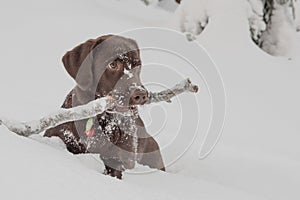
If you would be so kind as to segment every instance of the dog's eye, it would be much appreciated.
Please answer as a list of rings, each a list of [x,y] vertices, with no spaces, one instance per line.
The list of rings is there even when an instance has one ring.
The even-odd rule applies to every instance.
[[[118,61],[114,61],[109,64],[109,68],[114,69],[116,69],[118,67],[117,62]]]

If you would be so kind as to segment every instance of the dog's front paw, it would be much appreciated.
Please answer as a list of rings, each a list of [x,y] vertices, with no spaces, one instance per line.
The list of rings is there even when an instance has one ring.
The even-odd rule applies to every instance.
[[[118,170],[108,167],[105,168],[107,169],[105,169],[103,174],[108,175],[112,177],[115,177],[121,180],[122,178],[122,171]]]

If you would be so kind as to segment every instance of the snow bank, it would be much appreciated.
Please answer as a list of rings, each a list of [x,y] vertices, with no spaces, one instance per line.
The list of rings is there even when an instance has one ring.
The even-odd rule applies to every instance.
[[[251,33],[252,39],[265,51],[274,56],[289,56],[294,55],[295,49],[295,42],[296,34],[294,30],[295,28],[295,22],[293,21],[292,10],[289,5],[289,3],[282,5],[275,3],[275,9],[272,15],[272,25],[268,28],[263,19],[263,2],[260,0],[246,0],[242,1],[232,0],[227,1],[213,0],[209,1],[205,0],[186,0],[177,9],[172,23],[172,27],[179,31],[186,33],[189,38],[193,40],[204,30],[207,24],[213,19],[229,12],[240,12],[239,17],[247,18],[249,26],[249,37]],[[230,31],[231,27],[229,21],[223,20],[224,28]],[[300,21],[296,18],[296,27]]]
[[[235,199],[251,199],[251,196],[244,198],[245,194],[241,191],[227,188],[217,184],[213,184],[192,178],[160,172],[140,175],[129,174],[125,174],[125,180],[121,181],[115,178],[103,175],[102,171],[104,167],[102,162],[98,157],[91,155],[80,155],[76,156],[69,153],[63,146],[59,140],[44,138],[37,136],[31,139],[20,137],[13,134],[1,128],[0,141],[5,141],[0,148],[2,155],[0,177],[1,175],[0,185],[2,189],[0,195],[2,199],[66,199],[117,199],[164,199],[201,199],[214,200],[222,198]]]
[[[180,6],[176,10],[174,18],[172,20],[172,24],[171,26],[177,30],[187,34],[192,34],[190,35],[196,36],[200,34],[204,29],[209,20],[207,12],[207,5],[209,1],[205,0],[186,0],[181,2]]]
[[[295,5],[296,9],[296,22],[295,25],[296,23],[296,28],[299,33],[300,29],[300,1],[296,1],[296,7]]]
[[[271,22],[271,26],[267,27],[267,30],[263,33],[261,38],[262,42],[262,49],[274,56],[287,56],[291,55],[295,48],[296,36],[295,27],[292,14],[291,13],[291,9],[288,3],[284,5],[280,5],[276,3],[274,5],[274,10],[272,14]]]
[[[266,25],[264,21],[263,20],[263,4],[261,0],[248,0],[247,9],[249,24],[251,33],[251,37],[252,37],[254,41],[258,42],[259,39],[263,31],[265,31],[266,27]]]

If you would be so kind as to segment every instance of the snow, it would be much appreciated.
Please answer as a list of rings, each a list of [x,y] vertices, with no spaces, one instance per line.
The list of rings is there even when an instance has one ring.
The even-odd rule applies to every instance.
[[[231,199],[247,199],[298,200],[300,196],[298,187],[300,179],[299,170],[300,164],[299,129],[300,98],[299,91],[300,36],[298,32],[292,58],[272,57],[257,47],[250,38],[248,18],[242,3],[238,0],[223,1],[213,0],[207,8],[199,8],[206,10],[210,19],[205,28],[194,42],[180,45],[180,51],[198,55],[203,61],[203,66],[197,66],[206,73],[204,66],[209,66],[208,58],[202,57],[205,51],[196,53],[190,50],[196,42],[204,46],[216,65],[223,79],[227,95],[226,122],[222,135],[215,149],[209,157],[199,161],[199,151],[204,137],[203,133],[208,127],[211,111],[209,94],[204,81],[190,70],[184,68],[183,63],[160,52],[163,56],[159,57],[157,52],[149,51],[142,52],[145,66],[142,71],[142,80],[157,90],[163,86],[151,85],[151,80],[170,86],[178,81],[178,75],[174,75],[161,65],[150,64],[150,60],[163,61],[200,85],[200,92],[197,96],[185,94],[171,104],[160,104],[141,108],[145,124],[149,125],[149,133],[160,132],[159,127],[163,127],[162,133],[156,137],[162,147],[169,146],[162,154],[166,162],[172,160],[176,150],[182,148],[181,143],[177,142],[176,135],[185,142],[183,135],[191,139],[196,119],[200,118],[197,136],[188,150],[177,162],[167,168],[167,172],[143,173],[149,170],[143,165],[132,171],[126,172],[122,181],[102,175],[104,167],[97,155],[71,155],[57,138],[44,138],[38,135],[29,139],[18,136],[0,126],[0,148],[1,156],[0,175],[1,199],[130,199]],[[172,27],[174,14],[159,6],[146,7],[140,0],[84,1],[45,1],[30,0],[26,1],[7,1],[0,7],[1,27],[0,47],[1,59],[0,88],[1,92],[0,109],[1,116],[16,120],[29,121],[57,109],[74,84],[63,68],[60,59],[65,52],[81,42],[104,34],[125,32],[123,31],[147,26],[164,27]],[[196,110],[200,112],[199,116],[192,113]],[[176,46],[180,38],[171,44]],[[149,39],[149,35],[145,34],[144,40]],[[186,120],[186,111],[191,117]],[[197,110],[194,101],[198,104]],[[178,116],[182,113],[183,119]],[[195,13],[197,8],[192,8]]]
[[[208,199],[219,199],[223,197],[239,198],[243,198],[243,192],[229,189],[219,185],[179,175],[168,174],[160,172],[144,175],[127,174],[126,178],[122,181],[106,176],[102,175],[102,162],[97,158],[90,155],[84,155],[76,156],[72,155],[65,150],[51,147],[40,142],[42,138],[36,141],[16,136],[8,132],[2,131],[1,137],[1,141],[5,140],[8,148],[1,149],[2,153],[11,156],[3,156],[1,164],[1,185],[4,190],[1,190],[1,197],[5,197],[11,199],[60,199],[64,198],[77,199],[87,198],[88,199],[114,199],[118,198],[127,199],[158,199],[182,199],[186,197],[186,193],[193,194],[190,199],[197,199],[201,198]],[[186,187],[187,182],[191,187]],[[17,146],[19,151],[14,150]],[[250,197],[243,199],[251,199]]]
[[[133,76],[133,75],[130,71],[125,68],[124,69],[124,74],[125,74],[129,77],[127,78],[132,78]]]
[[[201,33],[208,22],[208,18],[207,7],[209,1],[207,0],[199,0],[197,1],[187,0],[182,2],[180,6],[177,10],[176,10],[174,19],[172,21],[172,27],[179,31],[192,34],[194,35],[198,35]]]
[[[295,23],[297,31],[300,31],[300,2],[298,1],[294,2],[297,4],[295,4],[296,10],[296,14],[295,12],[296,21],[295,19],[296,23]]]
[[[263,5],[262,1],[258,0],[249,0],[248,9],[247,8],[250,29],[252,34],[252,38],[256,41],[258,40],[261,35],[262,31],[263,31],[266,29],[266,25],[264,21],[263,20]]]
[[[267,31],[262,34],[262,49],[265,49],[264,50],[272,55],[279,56],[288,56],[292,55],[292,51],[294,51],[294,44],[296,43],[295,38],[295,33],[296,35],[294,23],[292,20],[293,18],[291,11],[290,12],[291,9],[289,5],[280,5],[276,3],[274,5],[274,10],[272,14],[272,26],[267,28]]]

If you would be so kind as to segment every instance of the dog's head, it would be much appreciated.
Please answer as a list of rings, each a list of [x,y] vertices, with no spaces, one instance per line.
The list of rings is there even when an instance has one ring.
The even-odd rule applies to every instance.
[[[76,89],[80,93],[79,98],[79,104],[83,104],[95,99],[95,97],[102,97],[110,94],[116,96],[120,107],[125,108],[135,107],[137,105],[143,104],[147,101],[148,93],[147,91],[141,83],[140,77],[141,67],[141,61],[139,49],[137,43],[133,40],[119,36],[107,35],[98,38],[89,40],[79,45],[64,55],[62,60],[65,67],[70,76],[76,81],[77,85]]]

